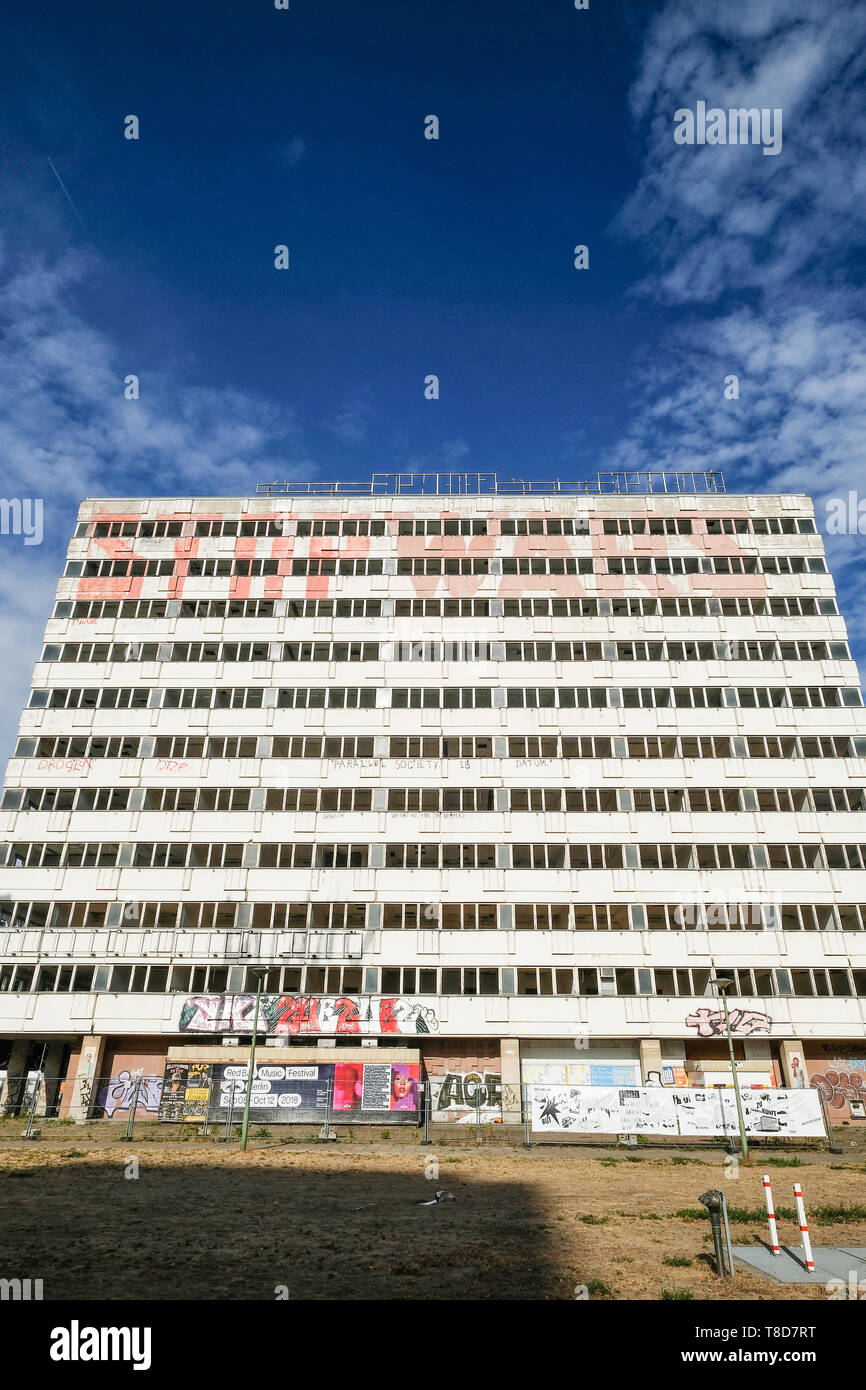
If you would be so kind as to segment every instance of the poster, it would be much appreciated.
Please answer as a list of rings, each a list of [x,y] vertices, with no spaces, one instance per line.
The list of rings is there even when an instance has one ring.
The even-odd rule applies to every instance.
[[[414,1122],[420,1117],[419,1077],[421,1069],[417,1063],[371,1063],[279,1064],[263,1063],[256,1066],[252,1083],[250,1117],[261,1123],[322,1123],[330,1107],[331,1122],[392,1119]],[[249,1068],[244,1064],[229,1063],[213,1065],[213,1089],[209,1117],[212,1121],[228,1120],[231,1113],[241,1122],[245,1104]]]
[[[652,1088],[583,1087],[579,1088],[534,1086],[531,1093],[532,1132],[617,1133],[678,1134],[672,1093],[660,1087]]]
[[[742,1101],[747,1133],[758,1137],[765,1134],[800,1137],[819,1137],[824,1135],[825,1131],[819,1096],[807,1090],[751,1090],[743,1094]]]
[[[616,1065],[591,1063],[589,1084],[593,1087],[634,1087],[638,1081],[636,1064]]]
[[[420,1065],[415,1063],[377,1064],[339,1063],[334,1065],[334,1117],[339,1119],[339,1113],[349,1111],[361,1116],[388,1115],[416,1120],[420,1113]]]
[[[166,1063],[159,1106],[158,1117],[161,1121],[203,1122],[207,1119],[212,1068],[211,1064],[181,1061]]]
[[[578,1088],[537,1085],[531,1088],[532,1132],[540,1133],[669,1134],[687,1136],[710,1136],[735,1135],[739,1132],[735,1093],[730,1089],[697,1089],[650,1087],[606,1088]],[[819,1099],[814,1091],[767,1090],[744,1091],[741,1098],[746,1133],[755,1137],[768,1136],[819,1137],[825,1134]]]
[[[811,1092],[802,1090],[748,1090],[740,1092],[746,1134],[754,1137],[777,1135],[781,1137],[820,1137],[825,1133],[819,1098]],[[738,1134],[739,1128],[735,1094],[732,1088],[722,1088],[681,1092],[676,1097],[681,1135]]]
[[[680,1089],[674,1093],[673,1098],[676,1108],[680,1134],[684,1136],[699,1136],[736,1135],[739,1131],[734,1090],[706,1088],[702,1089]]]
[[[687,1074],[685,1068],[679,1064],[666,1064],[662,1066],[662,1085],[672,1087],[687,1088],[689,1084]]]
[[[264,1064],[256,1066],[251,1089],[250,1118],[255,1121],[278,1123],[307,1120],[313,1122],[322,1118],[328,1104],[332,1067],[316,1065],[293,1065]],[[239,1124],[244,1114],[249,1067],[242,1064],[221,1064],[216,1066],[210,1116],[212,1120],[235,1118]]]
[[[637,1062],[615,1063],[580,1061],[551,1060],[547,1061],[525,1061],[522,1065],[522,1078],[524,1085],[543,1085],[592,1086],[596,1087],[639,1086],[641,1081]]]

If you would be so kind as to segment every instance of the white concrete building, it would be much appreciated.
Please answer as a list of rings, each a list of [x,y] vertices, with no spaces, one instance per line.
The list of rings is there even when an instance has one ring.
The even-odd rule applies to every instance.
[[[820,1085],[836,1118],[856,1119],[866,1083],[866,727],[858,678],[807,496],[726,496],[719,475],[655,475],[569,485],[503,484],[479,475],[374,480],[373,486],[302,490],[273,484],[254,497],[91,499],[83,503],[3,789],[0,945],[0,1072],[65,1079],[60,1112],[105,1108],[97,1088],[144,1068],[153,1112],[167,1060],[226,1061],[229,1039],[242,1051],[252,1028],[257,966],[269,966],[257,1031],[275,1059],[409,1062],[445,1082],[440,1118],[516,1111],[519,1080],[699,1084],[731,1075],[714,973],[732,979],[729,998],[738,1055],[756,1082]]]

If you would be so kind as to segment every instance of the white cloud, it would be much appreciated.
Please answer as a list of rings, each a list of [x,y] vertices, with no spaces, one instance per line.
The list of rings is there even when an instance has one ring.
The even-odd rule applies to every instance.
[[[0,767],[4,766],[14,747],[20,713],[27,701],[33,666],[38,661],[42,648],[42,636],[53,605],[59,567],[57,556],[34,548],[25,549],[21,538],[0,536],[0,611],[4,615],[0,630],[0,669],[2,673],[0,684]]]
[[[638,403],[631,425],[602,461],[605,469],[719,469],[726,472],[729,489],[804,492],[814,497],[819,530],[824,521],[826,498],[845,496],[851,488],[866,495],[866,345],[861,320],[830,295],[822,308],[785,304],[743,309],[679,328],[670,342],[663,372],[651,361],[634,379]],[[866,609],[861,601],[866,583],[862,576],[864,537],[825,536],[828,559],[842,595],[841,603],[853,637],[866,644]],[[738,376],[740,399],[725,400],[725,378]]]
[[[863,332],[864,294],[856,284],[846,288],[847,259],[860,248],[866,173],[866,114],[861,95],[866,65],[866,6],[845,0],[826,6],[810,0],[738,0],[712,8],[700,0],[671,0],[649,26],[640,68],[631,93],[632,112],[647,140],[641,177],[614,224],[617,230],[643,244],[651,268],[635,288],[639,295],[680,309],[661,352],[643,361],[633,381],[637,403],[630,425],[602,463],[608,468],[719,468],[727,472],[729,489],[806,492],[814,497],[820,527],[827,498],[863,490],[866,477],[866,349]],[[677,146],[673,139],[673,112],[703,99],[710,105],[783,108],[783,153],[766,159],[757,147]],[[829,537],[824,541],[851,636],[866,645],[864,537]],[[724,399],[725,376],[738,375],[740,400]]]
[[[859,3],[816,4],[813,0],[737,0],[713,7],[700,0],[672,0],[649,26],[639,73],[631,93],[632,113],[646,137],[646,162],[641,177],[614,224],[619,232],[645,241],[650,266],[637,292],[673,304],[711,303],[725,292],[779,285],[794,276],[813,272],[818,259],[824,266],[859,237],[866,180],[866,111],[861,96],[866,70],[866,7]],[[678,146],[673,139],[674,111],[694,107],[697,100],[724,107],[769,107],[783,110],[783,147],[778,157],[764,157],[757,146]]]
[[[24,548],[21,538],[0,536],[0,602],[4,616],[0,631],[0,756],[8,755],[65,551],[80,501],[88,496],[161,495],[240,495],[253,492],[257,481],[316,476],[320,467],[307,457],[294,412],[241,392],[218,387],[178,385],[153,370],[142,372],[140,400],[125,401],[123,383],[129,368],[119,345],[84,322],[72,306],[74,295],[100,267],[96,259],[69,252],[52,263],[35,257],[4,256],[0,284],[0,456],[3,460],[3,497],[43,497],[45,537],[42,548]]]

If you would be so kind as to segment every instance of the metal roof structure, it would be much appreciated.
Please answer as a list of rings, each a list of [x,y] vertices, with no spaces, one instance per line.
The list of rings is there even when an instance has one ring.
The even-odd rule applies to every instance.
[[[599,472],[593,478],[575,481],[549,480],[500,479],[496,473],[436,472],[396,473],[374,473],[369,482],[300,482],[292,480],[258,483],[256,495],[348,496],[420,496],[424,495],[463,496],[491,495],[526,496],[535,494],[588,495],[640,493],[695,494],[726,493],[725,480],[721,471],[661,471]]]

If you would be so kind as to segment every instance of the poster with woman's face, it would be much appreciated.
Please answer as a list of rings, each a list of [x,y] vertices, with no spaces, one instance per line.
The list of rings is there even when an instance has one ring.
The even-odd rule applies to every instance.
[[[418,1083],[419,1079],[419,1068],[417,1064],[393,1064],[391,1068],[391,1109],[403,1111],[417,1111],[419,1107]]]
[[[333,1111],[382,1111],[419,1112],[420,1064],[340,1063],[335,1065],[334,1072]]]

